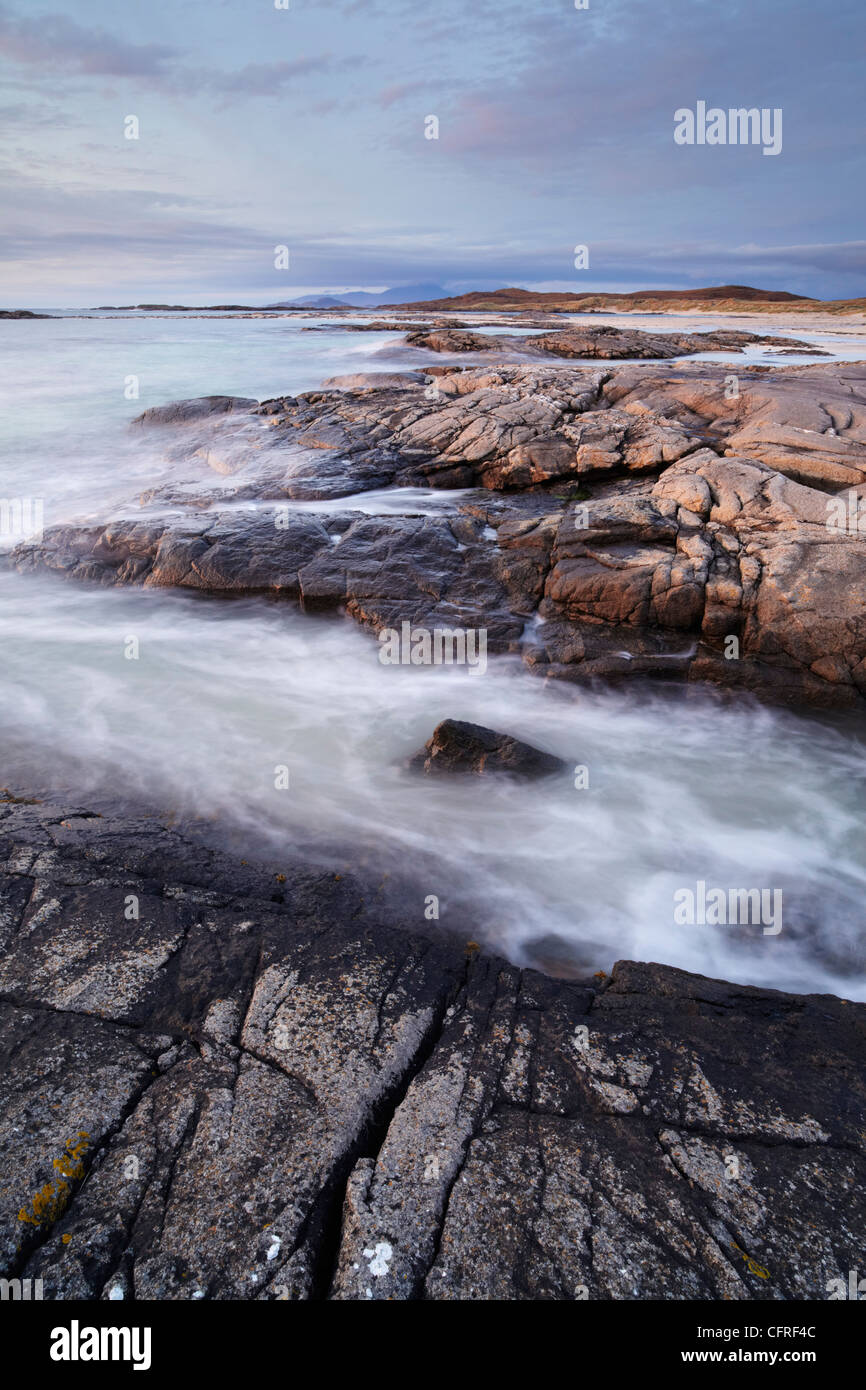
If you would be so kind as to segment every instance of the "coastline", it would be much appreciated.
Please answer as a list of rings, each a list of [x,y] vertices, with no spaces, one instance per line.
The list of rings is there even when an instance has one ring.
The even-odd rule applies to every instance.
[[[659,677],[749,690],[771,700],[859,710],[866,694],[866,623],[858,577],[866,557],[866,363],[737,365],[682,359],[662,335],[583,326],[529,338],[487,340],[455,328],[408,335],[418,364],[391,374],[362,373],[326,380],[322,389],[259,403],[249,398],[207,397],[150,409],[133,421],[179,464],[189,460],[215,480],[192,500],[170,484],[145,495],[145,517],[50,528],[3,558],[21,572],[51,572],[97,584],[189,589],[214,595],[272,594],[311,613],[344,612],[375,634],[408,622],[428,628],[484,629],[490,652],[518,652],[533,674],[573,681]],[[438,516],[358,515],[351,504],[367,492],[422,487],[441,492],[444,508]],[[676,339],[681,351],[699,352],[703,338]],[[596,348],[598,364],[564,360]],[[625,354],[635,363],[604,360]]]
[[[808,303],[800,308],[793,304],[769,302],[756,307],[748,304],[720,307],[712,301],[673,308],[661,301],[654,305],[628,308],[559,311],[502,309],[474,310],[470,308],[425,308],[423,302],[411,309],[386,305],[382,308],[272,309],[262,306],[246,306],[235,309],[199,306],[179,306],[163,312],[147,310],[147,318],[159,319],[222,317],[244,319],[329,320],[353,322],[368,319],[396,320],[400,327],[411,328],[418,319],[457,319],[481,328],[495,322],[512,325],[516,330],[528,318],[547,315],[563,326],[590,317],[598,324],[640,329],[649,332],[658,327],[658,319],[701,322],[710,319],[719,330],[735,329],[772,319],[776,329],[805,332],[860,335],[866,331],[866,309],[856,306],[827,310]],[[126,312],[102,310],[56,311],[0,310],[0,319],[23,321],[67,318],[107,318],[126,319],[140,310],[131,307]]]
[[[13,1185],[4,1191],[4,1241],[11,1277],[42,1280],[56,1299],[821,1299],[841,1267],[856,1267],[866,1164],[865,1004],[731,983],[661,964],[623,960],[590,978],[560,978],[510,964],[476,942],[472,915],[425,925],[425,885],[367,861],[334,869],[290,855],[253,863],[211,846],[194,828],[80,805],[40,803],[19,786],[0,802],[0,864],[7,907],[0,990]],[[828,526],[828,505],[839,492],[866,490],[866,365],[854,363],[756,365],[683,360],[572,362],[553,353],[527,360],[527,340],[454,349],[453,324],[412,369],[327,380],[320,389],[270,400],[210,396],[148,409],[132,428],[151,433],[180,465],[195,457],[221,482],[206,508],[164,488],[145,500],[153,516],[51,528],[3,562],[93,585],[188,589],[215,599],[264,595],[314,613],[344,613],[374,634],[402,627],[483,629],[492,652],[521,654],[529,673],[577,683],[659,679],[757,692],[763,700],[863,711],[866,659],[856,583],[866,545],[858,530]],[[415,487],[459,498],[439,516],[362,515],[352,505],[373,491]],[[74,1172],[55,1190],[54,1171],[77,1135]],[[736,666],[723,653],[732,632],[743,642]],[[507,1260],[497,1244],[505,1211],[511,1236]],[[820,1194],[846,1192],[844,1212]]]

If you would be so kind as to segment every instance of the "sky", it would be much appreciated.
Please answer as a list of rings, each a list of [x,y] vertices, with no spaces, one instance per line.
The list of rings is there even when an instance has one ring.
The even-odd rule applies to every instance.
[[[747,284],[832,299],[866,294],[864,123],[865,0],[590,0],[583,10],[572,0],[124,0],[0,0],[0,307],[36,307],[150,302],[266,304],[302,294],[422,283],[442,285],[451,292],[504,286],[581,291]],[[754,145],[682,145],[674,141],[675,111],[710,107],[782,110],[783,149],[773,157]],[[588,266],[575,269],[575,246],[588,247]],[[289,267],[275,264],[286,246]]]

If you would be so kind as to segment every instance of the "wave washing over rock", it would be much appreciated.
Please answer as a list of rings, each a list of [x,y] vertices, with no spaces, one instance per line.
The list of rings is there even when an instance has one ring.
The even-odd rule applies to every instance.
[[[345,377],[274,399],[219,394],[145,408],[131,429],[129,459],[160,458],[138,503],[49,526],[5,555],[2,690],[5,790],[0,791],[0,1014],[2,1154],[0,1233],[9,1278],[42,1279],[48,1298],[816,1299],[857,1264],[863,1226],[866,999],[862,921],[862,716],[866,668],[866,366],[852,362],[778,368],[735,360],[751,334],[673,338],[591,329],[494,342],[464,328],[435,328],[407,339],[402,371]],[[417,634],[483,634],[484,669],[415,665]],[[675,359],[704,351],[729,353],[725,363]],[[410,653],[389,666],[383,637]]]

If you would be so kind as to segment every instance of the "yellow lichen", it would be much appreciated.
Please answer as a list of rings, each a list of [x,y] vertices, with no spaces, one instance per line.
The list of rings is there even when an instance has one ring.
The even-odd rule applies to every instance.
[[[751,1273],[762,1279],[766,1279],[770,1278],[770,1272],[760,1265],[734,1242],[732,1242],[732,1248],[736,1250],[742,1257]]]
[[[78,1180],[84,1177],[85,1170],[81,1158],[86,1148],[86,1142],[90,1135],[84,1131],[77,1131],[78,1141],[68,1141],[60,1158],[54,1159],[51,1165],[63,1176],[55,1182],[48,1181],[33,1195],[29,1211],[22,1207],[18,1214],[18,1221],[37,1226],[48,1226],[57,1220],[67,1205],[71,1192],[71,1183],[64,1179]],[[69,1237],[64,1237],[64,1243],[68,1243]]]

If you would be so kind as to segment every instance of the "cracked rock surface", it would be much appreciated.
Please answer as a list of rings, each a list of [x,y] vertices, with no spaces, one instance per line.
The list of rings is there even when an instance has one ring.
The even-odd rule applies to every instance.
[[[866,1178],[866,1007],[827,996],[795,996],[714,981],[659,965],[619,962],[609,978],[559,982],[479,953],[465,930],[423,935],[421,898],[366,869],[344,874],[298,864],[248,864],[151,820],[111,820],[74,806],[0,805],[0,1233],[5,1277],[43,1278],[46,1298],[343,1299],[821,1298],[860,1258]]]

